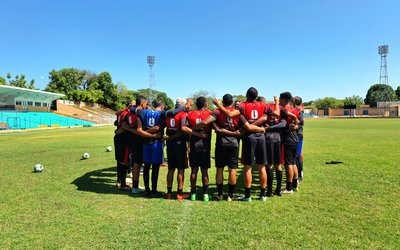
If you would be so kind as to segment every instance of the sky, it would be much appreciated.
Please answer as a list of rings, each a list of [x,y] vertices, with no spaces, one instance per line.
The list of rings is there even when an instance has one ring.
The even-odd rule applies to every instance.
[[[109,71],[113,78],[113,82],[124,82],[129,89],[147,88],[149,84],[149,71],[146,59],[147,55],[155,55],[156,61],[154,66],[156,89],[167,93],[171,98],[186,97],[200,90],[205,90],[218,97],[227,93],[244,95],[249,86],[256,87],[261,95],[270,100],[283,91],[289,91],[307,101],[328,96],[342,98],[353,95],[365,96],[369,87],[379,81],[380,57],[378,53],[378,45],[389,44],[388,66],[389,84],[394,88],[400,85],[400,1],[396,0],[241,0],[156,0],[150,1],[130,0],[0,0],[1,19],[0,24],[0,76],[25,74],[28,80],[35,79],[37,88],[44,89],[48,82],[48,74],[51,70],[72,67],[96,72]]]

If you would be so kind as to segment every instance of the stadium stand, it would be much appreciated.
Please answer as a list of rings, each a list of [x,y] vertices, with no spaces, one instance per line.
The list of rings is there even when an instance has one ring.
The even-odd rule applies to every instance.
[[[28,89],[5,85],[0,85],[0,130],[13,129],[25,129],[64,126],[91,126],[94,124],[113,124],[115,117],[115,111],[108,109],[97,104],[75,103],[71,101],[62,100],[58,100],[66,95],[61,94],[37,90]],[[57,110],[51,110],[53,100],[57,104],[54,106]]]

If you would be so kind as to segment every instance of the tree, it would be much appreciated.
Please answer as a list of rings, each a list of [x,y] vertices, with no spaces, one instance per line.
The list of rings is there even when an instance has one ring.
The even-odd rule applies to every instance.
[[[372,108],[377,106],[377,102],[385,102],[392,101],[396,99],[396,95],[393,89],[390,85],[384,84],[375,84],[370,87],[367,93],[365,100],[365,104],[369,104]]]
[[[167,110],[174,109],[174,101],[170,98],[169,98],[165,92],[154,90],[152,90],[152,95],[155,96],[156,99],[160,99],[162,100],[164,104],[164,108]],[[150,89],[148,88],[146,89],[138,89],[136,95],[141,95],[147,98],[150,96]],[[136,96],[135,97],[136,99]]]
[[[35,85],[35,81],[33,78],[30,82],[30,84],[28,86],[29,89],[36,89],[34,85]]]
[[[354,95],[350,97],[346,97],[344,100],[344,105],[356,105],[357,108],[362,107],[360,106],[364,104],[364,100],[363,98],[359,96]]]
[[[7,85],[6,79],[0,76],[0,85]]]
[[[323,98],[315,100],[314,105],[319,109],[337,108],[342,108],[344,104],[345,103],[341,100],[337,100],[336,98],[332,97],[326,97],[324,98]]]
[[[25,78],[25,75],[21,74],[22,75],[17,75],[16,74],[15,79],[11,79],[11,76],[8,72],[7,77],[9,80],[9,85],[12,86],[23,88],[27,88],[28,86],[26,84],[27,82]]]
[[[397,100],[400,101],[400,86],[398,86],[395,92],[396,94]]]
[[[67,99],[72,100],[76,100],[72,97],[78,95],[73,92],[83,86],[84,84],[83,82],[87,71],[83,71],[73,68],[64,68],[58,71],[52,70],[49,74],[49,78],[50,80],[48,84],[45,89],[47,91],[65,94]]]
[[[243,102],[246,101],[246,97],[243,95],[233,95],[233,99],[236,100],[241,101],[239,102]]]
[[[205,90],[201,90],[192,94],[191,97],[193,100],[193,105],[192,109],[193,109],[197,108],[195,107],[196,99],[201,96],[205,97],[207,101],[208,106],[208,110],[209,109],[213,111],[216,108],[214,104],[213,103],[213,96],[215,96],[215,94],[211,92]]]

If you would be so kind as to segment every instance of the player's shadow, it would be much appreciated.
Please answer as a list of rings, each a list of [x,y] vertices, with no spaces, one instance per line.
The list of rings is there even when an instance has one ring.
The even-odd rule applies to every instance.
[[[126,195],[126,192],[122,192],[118,190],[115,186],[116,172],[116,166],[112,167],[101,169],[89,172],[80,177],[76,179],[71,183],[77,186],[77,190],[81,191],[92,192],[102,194],[122,194]]]

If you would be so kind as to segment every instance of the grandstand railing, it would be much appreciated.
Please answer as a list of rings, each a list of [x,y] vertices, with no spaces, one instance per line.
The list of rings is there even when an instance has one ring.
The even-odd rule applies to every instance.
[[[0,113],[0,130],[15,129],[37,128],[52,127],[57,127],[80,126],[84,126],[88,124],[82,124],[82,121],[92,125],[95,124],[113,124],[116,118],[111,116],[106,117],[102,117],[96,116],[89,119],[87,117],[73,116],[67,116],[60,114],[54,113],[57,115],[61,115],[61,117],[49,117],[37,115],[33,116],[27,116],[21,114],[27,111],[19,111],[11,109],[6,110],[2,109]],[[70,119],[65,119],[66,116]],[[11,112],[14,115],[10,115]]]

